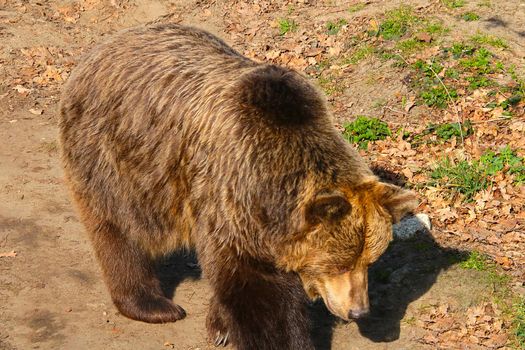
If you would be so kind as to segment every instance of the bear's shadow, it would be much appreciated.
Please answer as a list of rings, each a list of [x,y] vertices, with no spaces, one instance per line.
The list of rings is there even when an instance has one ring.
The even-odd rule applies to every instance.
[[[409,304],[422,296],[432,287],[440,273],[467,256],[464,252],[439,246],[429,232],[420,232],[413,238],[409,240],[397,240],[392,242],[387,250],[376,263],[369,268],[369,290],[371,313],[369,317],[356,321],[360,334],[374,342],[391,342],[397,340],[400,336],[400,325]],[[195,251],[176,253],[160,261],[157,270],[163,290],[167,297],[172,298],[178,285],[186,279],[196,280],[202,278]],[[327,310],[322,300],[308,306],[312,321],[312,339],[317,350],[331,349],[333,332],[336,323],[341,322]],[[402,186],[404,181],[399,176],[384,169],[374,169],[375,173],[385,181],[397,184]]]
[[[196,280],[200,279],[202,274],[200,269],[195,251],[194,250],[186,251],[178,251],[160,260],[157,264],[157,274],[160,280],[162,289],[164,293],[168,298],[172,299],[179,284],[185,280]]]

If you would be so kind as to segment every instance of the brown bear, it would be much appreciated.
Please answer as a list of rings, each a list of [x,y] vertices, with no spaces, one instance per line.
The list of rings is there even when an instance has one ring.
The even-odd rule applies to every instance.
[[[321,93],[303,76],[287,68],[251,61],[203,30],[172,24],[157,24],[130,29],[117,34],[88,53],[77,66],[65,86],[60,109],[60,140],[66,176],[104,274],[114,304],[122,314],[130,318],[152,323],[173,322],[183,318],[186,312],[164,295],[154,271],[155,258],[182,248],[195,248],[205,276],[209,279],[213,292],[207,323],[208,335],[219,345],[231,342],[237,349],[313,349],[304,301],[321,297],[330,311],[345,320],[362,316],[368,312],[367,268],[383,253],[392,237],[392,223],[414,208],[415,198],[412,193],[378,181],[365,162],[338,132]]]

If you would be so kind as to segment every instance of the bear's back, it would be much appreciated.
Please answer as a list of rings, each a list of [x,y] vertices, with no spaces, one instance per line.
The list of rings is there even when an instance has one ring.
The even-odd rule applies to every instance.
[[[363,174],[366,166],[337,133],[327,113],[324,100],[320,93],[299,74],[284,68],[256,63],[239,54],[213,35],[197,29],[174,25],[156,25],[148,27],[139,27],[119,33],[87,54],[75,69],[65,87],[60,112],[60,134],[63,159],[68,180],[78,203],[129,232],[148,232],[149,245],[167,246],[162,240],[178,229],[187,232],[196,224],[192,221],[198,214],[236,222],[249,232],[246,220],[233,217],[242,211],[250,221],[250,211],[261,205],[273,208],[267,214],[276,224],[285,220],[288,213],[293,210],[308,174],[315,173],[316,185],[321,187],[344,174]],[[191,233],[185,233],[176,244],[186,244]],[[144,240],[143,234],[137,233],[137,239]]]

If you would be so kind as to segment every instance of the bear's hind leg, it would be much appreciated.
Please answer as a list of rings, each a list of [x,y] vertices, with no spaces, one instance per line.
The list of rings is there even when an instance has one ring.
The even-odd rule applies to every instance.
[[[136,243],[129,240],[123,232],[115,225],[107,221],[99,220],[82,209],[82,214],[90,235],[98,259],[100,263],[114,304],[123,315],[129,318],[149,323],[161,323],[174,322],[185,317],[186,313],[183,308],[175,304],[164,295],[154,268],[154,261]]]

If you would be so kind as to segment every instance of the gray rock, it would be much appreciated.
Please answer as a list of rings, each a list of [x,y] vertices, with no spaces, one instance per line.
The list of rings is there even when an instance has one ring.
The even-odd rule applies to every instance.
[[[430,231],[431,227],[431,223],[428,215],[421,213],[411,216],[407,217],[400,222],[394,225],[393,228],[394,239],[404,240],[411,239],[419,233]]]

